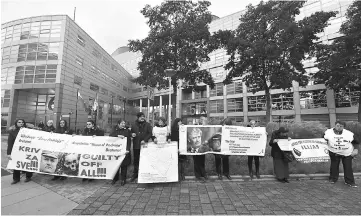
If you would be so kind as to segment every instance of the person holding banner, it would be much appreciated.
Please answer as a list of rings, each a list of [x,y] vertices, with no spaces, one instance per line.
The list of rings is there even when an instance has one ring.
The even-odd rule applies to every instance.
[[[140,151],[140,147],[148,142],[148,141],[152,136],[152,128],[150,124],[145,120],[145,116],[143,112],[139,112],[138,114],[137,112],[137,119],[134,124],[133,124],[131,129],[133,140],[133,148],[134,162],[134,166],[133,175],[130,181],[133,182],[138,178],[139,165]]]
[[[261,157],[257,156],[248,156],[248,162],[249,176],[250,176],[252,180],[253,178],[253,170],[252,166],[253,164],[253,160],[255,161],[256,175],[257,179],[260,179],[259,168],[259,158]],[[251,120],[249,125],[247,125],[247,127],[251,127],[252,128],[256,127],[256,122],[255,120]]]
[[[86,124],[86,126],[84,130],[83,131],[82,135],[85,136],[104,136],[104,132],[98,128],[93,120],[88,120]],[[82,180],[83,182],[88,180],[90,182],[94,180],[95,179],[91,179],[83,178]]]
[[[170,137],[171,141],[175,141],[178,142],[178,150],[179,148],[179,128],[182,124],[183,125],[182,121],[180,118],[176,118],[173,122],[171,129],[171,132]],[[178,153],[179,174],[180,180],[183,181],[185,180],[184,169],[184,164],[186,160],[187,160],[186,155],[179,155]]]
[[[352,161],[354,157],[358,154],[358,150],[359,142],[354,139],[354,135],[351,131],[344,129],[346,123],[341,121],[336,121],[335,127],[327,130],[324,135],[324,138],[328,143],[329,148],[328,148],[331,161],[330,170],[330,174],[329,181],[333,184],[337,182],[339,175],[339,166],[341,159],[343,164],[344,174],[344,178],[345,184],[351,187],[357,188],[358,187],[355,183],[352,167]]]
[[[53,120],[49,120],[48,119],[47,124],[43,129],[43,131],[48,132],[55,132],[56,129],[53,125]]]
[[[277,180],[283,183],[289,183],[288,179],[289,177],[289,168],[288,164],[289,162],[285,159],[284,154],[278,145],[279,138],[280,139],[286,139],[290,140],[291,139],[288,135],[288,129],[284,128],[285,127],[280,127],[279,129],[273,132],[269,144],[272,148],[271,151],[271,155],[273,158],[274,172],[276,176]]]
[[[118,137],[122,139],[126,138],[127,140],[126,155],[119,168],[121,173],[120,174],[121,186],[124,186],[126,183],[127,167],[130,165],[131,161],[131,156],[129,153],[131,146],[131,131],[127,128],[126,127],[126,122],[122,119],[120,119],[117,124],[117,125],[113,131],[109,136],[114,137]],[[112,184],[115,184],[119,179],[119,170],[118,170],[112,181]]]
[[[16,138],[21,128],[25,128],[26,127],[26,123],[24,119],[17,119],[15,122],[15,128],[9,131],[8,139],[7,156],[9,160],[12,160],[11,155]],[[13,182],[10,184],[15,184],[19,182],[20,182],[21,171],[19,170],[14,170],[13,173]],[[33,174],[32,172],[24,172],[26,173],[26,177],[25,182],[27,182],[31,181],[31,178]]]
[[[208,178],[205,168],[205,155],[194,155],[193,158],[194,165],[194,169],[195,177],[200,181],[203,183],[205,183]],[[193,136],[189,138],[191,138],[192,146],[200,146],[197,144],[202,144],[202,139],[201,141],[202,135],[201,137],[201,132],[194,131],[189,135]],[[206,125],[208,124],[206,115],[204,115],[200,117],[200,124],[202,125]]]
[[[152,138],[154,143],[157,144],[158,142],[163,143],[170,142],[170,135],[169,137],[170,132],[168,128],[166,123],[166,119],[163,117],[159,117],[157,122],[155,126],[154,128],[153,126],[153,134]]]
[[[61,120],[60,120],[57,127],[55,131],[55,133],[63,134],[67,134],[71,135],[72,133],[73,132],[69,130],[67,125],[67,121],[63,119]],[[68,177],[62,176],[54,176],[52,180],[56,180],[61,179],[59,180],[64,180]]]
[[[223,174],[227,179],[232,180],[231,176],[229,174],[229,155],[222,155],[214,154],[215,157],[216,169],[218,175],[218,179],[221,180],[222,180],[222,176],[221,165],[223,165]],[[232,120],[229,118],[225,118],[221,123],[223,126],[226,125],[232,125]],[[219,151],[221,150],[219,145]]]

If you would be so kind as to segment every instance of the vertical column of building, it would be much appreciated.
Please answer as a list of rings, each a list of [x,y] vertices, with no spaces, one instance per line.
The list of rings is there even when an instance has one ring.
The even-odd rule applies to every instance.
[[[141,109],[138,111],[142,112],[142,104],[143,106],[142,102],[142,98],[138,100],[140,100],[140,105],[139,109]]]
[[[247,87],[245,83],[246,82],[242,82],[243,92],[243,110],[244,122],[248,122],[248,104],[247,91]]]
[[[19,91],[15,89],[11,89],[10,92],[10,99],[9,108],[8,117],[7,128],[8,128],[13,125],[17,117],[18,99],[19,95]]]
[[[226,85],[223,85],[223,100],[224,114],[224,118],[227,118],[228,117],[228,113],[227,100],[227,90]]]
[[[210,113],[210,88],[208,84],[206,87],[207,102],[207,116],[209,119]]]
[[[159,116],[162,116],[162,110],[163,112],[162,106],[163,108],[162,101],[162,95],[158,96],[160,97],[159,112]]]
[[[301,122],[301,109],[300,100],[299,87],[299,83],[295,81],[292,82],[293,90],[293,99],[295,115],[295,122]]]
[[[329,112],[329,118],[331,127],[333,127],[335,126],[336,116],[336,111],[335,100],[334,91],[329,89],[326,90],[327,105]]]

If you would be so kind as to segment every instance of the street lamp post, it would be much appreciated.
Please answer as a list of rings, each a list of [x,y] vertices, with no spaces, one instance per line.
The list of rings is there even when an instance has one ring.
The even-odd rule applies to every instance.
[[[111,114],[111,125],[112,127],[113,115],[113,94],[111,97],[111,108],[110,106]]]
[[[171,125],[171,92],[172,90],[171,77],[175,75],[176,73],[177,72],[173,69],[166,69],[165,72],[169,80],[169,99],[168,116],[168,125]]]

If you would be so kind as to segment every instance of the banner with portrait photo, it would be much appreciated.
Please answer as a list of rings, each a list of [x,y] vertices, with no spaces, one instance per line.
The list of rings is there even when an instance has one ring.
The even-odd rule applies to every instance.
[[[284,139],[279,140],[278,144],[279,143],[284,143],[279,147],[284,146],[286,146],[281,148],[281,149],[285,151],[292,151],[293,154],[297,161],[304,163],[319,162],[327,162],[330,160],[327,141],[326,142],[324,138],[320,138],[316,139],[293,139],[289,141]]]
[[[94,137],[90,136],[74,136],[63,134],[52,133],[24,128],[22,128],[19,132],[14,144],[11,156],[13,158],[9,162],[7,168],[10,169],[26,171],[61,176],[96,179],[113,179],[121,163],[125,157],[126,151],[126,138],[98,136]]]
[[[199,155],[208,153],[230,155],[247,155],[264,156],[267,139],[267,135],[264,127],[260,127],[252,128],[237,126],[203,125],[188,125],[184,126],[180,126],[180,137],[179,146],[180,154],[185,155]]]

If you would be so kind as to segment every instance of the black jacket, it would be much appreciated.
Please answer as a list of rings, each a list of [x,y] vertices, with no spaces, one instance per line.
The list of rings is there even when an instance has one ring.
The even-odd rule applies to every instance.
[[[122,136],[126,137],[127,141],[127,143],[126,150],[129,151],[129,152],[124,159],[121,165],[122,166],[127,166],[131,164],[131,156],[130,152],[131,144],[131,131],[129,129],[125,128],[120,129],[118,126],[112,131],[112,133],[108,136],[113,137],[118,137],[118,135],[122,135]]]
[[[53,125],[49,127],[47,126],[46,125],[43,129],[43,131],[50,132],[55,132],[56,129]]]
[[[11,155],[14,144],[15,141],[18,134],[20,130],[20,128],[16,128],[14,129],[13,129],[9,131],[8,140],[7,155]]]
[[[279,135],[281,134],[277,131],[274,131],[272,134],[271,139],[269,143],[270,146],[272,147],[271,152],[271,156],[274,158],[281,159],[283,158],[283,154],[282,151],[278,145],[278,143],[273,143],[274,139],[288,139],[288,137],[287,136],[283,137]]]
[[[94,136],[92,135],[99,136],[104,136],[104,131],[100,130],[102,129],[97,128],[93,128],[89,129],[90,128],[85,128],[83,131],[82,135],[85,136]]]
[[[72,130],[70,130],[67,128],[62,127],[58,127],[55,131],[55,133],[64,134],[72,135],[70,134],[72,134]]]
[[[136,120],[134,124],[133,124],[131,128],[131,132],[136,134],[136,136],[137,137],[133,138],[133,149],[140,149],[140,145],[141,141],[143,141],[148,142],[148,141],[152,136],[152,129],[151,125],[147,122],[138,122],[138,120]]]

